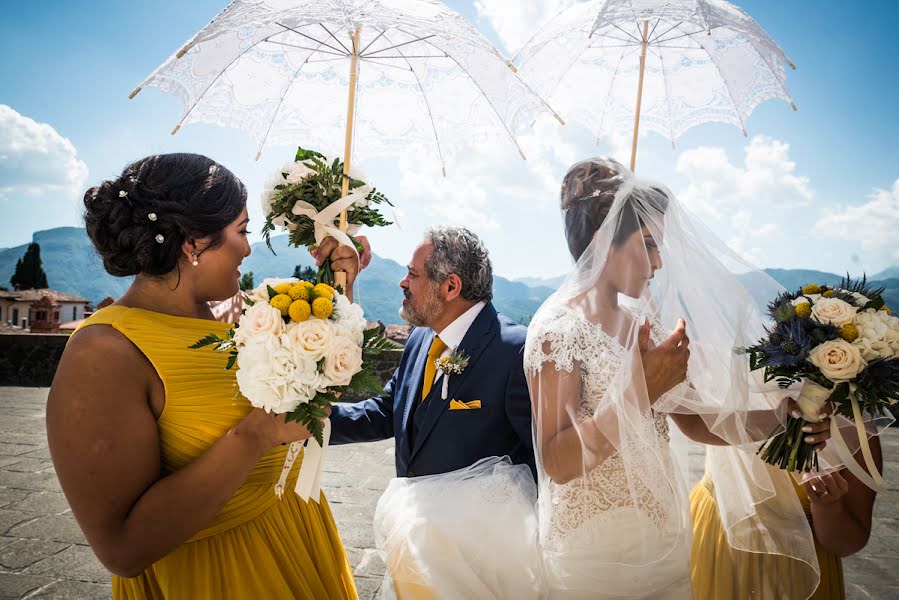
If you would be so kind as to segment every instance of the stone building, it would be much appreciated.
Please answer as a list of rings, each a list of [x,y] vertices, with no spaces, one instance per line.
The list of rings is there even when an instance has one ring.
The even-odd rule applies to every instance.
[[[32,320],[36,314],[32,315],[32,305],[41,302],[45,297],[49,299],[50,303],[57,305],[58,315],[56,326],[83,319],[85,315],[85,310],[90,302],[84,298],[50,289],[31,289],[33,290],[0,291],[0,323],[20,329],[31,329]],[[53,315],[44,315],[49,318]]]

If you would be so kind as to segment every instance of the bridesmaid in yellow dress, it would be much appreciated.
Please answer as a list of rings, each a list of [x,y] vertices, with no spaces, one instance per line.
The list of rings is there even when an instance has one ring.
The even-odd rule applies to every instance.
[[[755,554],[736,551],[729,546],[716,503],[714,483],[707,471],[703,478],[693,489],[690,496],[694,535],[691,557],[691,574],[695,600],[805,600],[809,593],[800,591],[805,574],[798,574],[796,561],[771,554]],[[813,533],[820,576],[818,587],[810,597],[814,600],[842,600],[846,598],[841,558],[860,551],[867,544],[871,531],[873,507],[876,494],[845,469],[799,485],[793,480],[793,484]],[[871,450],[878,468],[882,471],[882,458],[879,437],[871,438]]]
[[[253,408],[237,391],[234,371],[224,371],[224,354],[187,347],[210,332],[223,332],[230,326],[214,320],[207,302],[230,298],[238,292],[239,264],[248,255],[246,189],[233,174],[206,157],[189,154],[152,156],[127,166],[121,176],[87,192],[84,199],[86,229],[109,274],[137,277],[118,303],[96,312],[72,337],[58,368],[47,405],[47,425],[51,455],[63,489],[78,522],[97,557],[113,574],[114,599],[357,599],[352,572],[325,497],[306,503],[291,493],[278,501],[273,490],[285,458],[286,443],[310,437],[306,428]]]

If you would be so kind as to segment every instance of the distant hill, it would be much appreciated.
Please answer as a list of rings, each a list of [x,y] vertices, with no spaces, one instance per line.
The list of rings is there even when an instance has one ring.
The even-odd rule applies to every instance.
[[[899,279],[899,266],[893,266],[873,276],[873,279],[880,280]]]
[[[83,228],[64,227],[34,233],[34,240],[40,244],[42,261],[51,288],[85,297],[96,303],[108,296],[120,297],[131,283],[131,278],[116,278],[106,273]],[[367,318],[389,324],[403,323],[398,314],[402,299],[399,283],[407,269],[398,263],[375,255],[357,283],[358,301],[365,307]],[[257,285],[266,277],[291,276],[296,265],[310,266],[314,264],[307,251],[287,246],[287,236],[279,236],[271,239],[275,255],[261,242],[252,245],[252,254],[243,262],[241,272],[253,271]],[[528,322],[539,306],[553,290],[546,288],[536,288],[496,276],[494,287],[494,302],[500,311],[518,322]],[[0,286],[8,286],[17,260],[24,255],[27,245],[0,250]]]
[[[564,280],[567,275],[561,275],[556,277],[550,278],[524,277],[513,280],[532,287],[544,287],[552,289],[553,291],[557,290]]]
[[[118,297],[130,286],[131,278],[118,278],[107,274],[103,268],[102,261],[94,250],[83,228],[63,227],[34,233],[33,240],[41,245],[41,257],[44,270],[47,275],[49,285],[52,289],[85,297],[96,303],[108,296]],[[8,287],[17,262],[25,253],[28,244],[0,251],[0,286]]]
[[[843,276],[831,273],[814,270],[794,269],[772,269],[765,269],[764,271],[776,281],[787,289],[792,291],[810,283],[833,285],[839,283]],[[889,268],[873,277],[869,277],[869,282],[876,287],[885,287],[884,300],[889,307],[899,309],[899,266]],[[556,290],[566,276],[560,276],[555,278],[545,279],[531,277],[518,279],[517,281],[531,286],[539,286]],[[756,298],[760,303],[766,304],[769,299],[763,298]]]

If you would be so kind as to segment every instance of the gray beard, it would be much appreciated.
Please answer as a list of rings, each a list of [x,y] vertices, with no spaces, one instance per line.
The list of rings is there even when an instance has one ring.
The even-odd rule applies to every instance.
[[[411,325],[417,327],[423,327],[432,322],[438,317],[443,307],[439,300],[430,294],[423,309],[418,310],[412,307],[407,307],[401,306],[399,310],[399,316]]]

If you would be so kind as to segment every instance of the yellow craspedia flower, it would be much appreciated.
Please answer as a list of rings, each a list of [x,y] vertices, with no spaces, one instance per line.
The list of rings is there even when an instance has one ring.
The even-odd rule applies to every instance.
[[[312,309],[308,301],[301,299],[297,299],[290,304],[289,309],[289,315],[292,320],[296,322],[302,322],[308,320],[312,312]]]
[[[795,307],[795,312],[798,317],[803,318],[808,318],[811,314],[811,303],[805,302],[800,304]]]
[[[291,283],[283,283],[278,285],[273,288],[277,294],[288,294],[289,290],[291,289],[292,285]]]
[[[330,298],[318,297],[312,303],[312,313],[316,318],[323,319],[329,318],[333,313],[333,303]]]
[[[269,304],[275,308],[281,311],[282,315],[288,315],[288,310],[292,303],[292,299],[286,294],[279,293],[270,300]]]
[[[823,292],[822,296],[826,298],[831,298],[833,295],[833,290],[828,290]]]
[[[814,284],[810,284],[803,287],[802,292],[804,294],[820,294],[822,290],[820,286]]]
[[[850,343],[856,340],[859,336],[859,332],[857,327],[855,324],[849,323],[850,324],[843,325],[840,330],[840,335],[842,339]]]
[[[320,283],[314,286],[314,293],[317,298],[325,298],[329,300],[333,297],[334,293],[334,289],[330,286],[324,283]]]
[[[301,300],[310,301],[310,291],[305,285],[299,284],[295,284],[289,289],[287,293],[291,298],[293,300]]]

